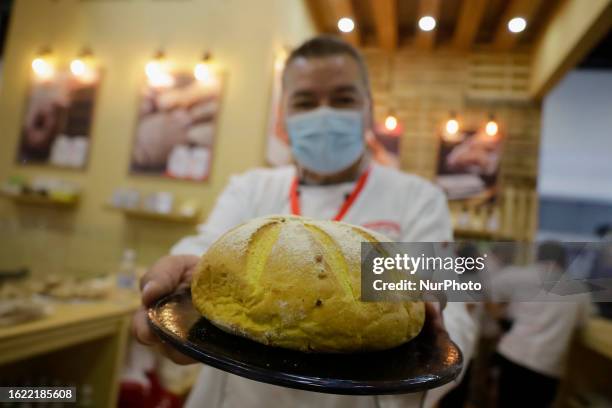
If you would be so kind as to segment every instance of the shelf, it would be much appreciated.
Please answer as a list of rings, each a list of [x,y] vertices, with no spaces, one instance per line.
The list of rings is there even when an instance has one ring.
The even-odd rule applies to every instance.
[[[454,228],[454,238],[456,239],[460,238],[465,239],[486,240],[491,241],[514,241],[514,239],[510,237],[501,235],[501,234],[495,232],[482,230],[476,230],[460,228]]]
[[[185,215],[178,213],[160,213],[136,208],[136,209],[116,207],[110,204],[108,204],[104,207],[109,210],[123,213],[126,216],[141,219],[166,222],[185,224],[191,224],[191,225],[199,223],[200,219],[200,215],[198,211],[193,215]]]
[[[74,208],[78,204],[79,200],[78,196],[73,197],[75,198],[65,200],[51,197],[34,194],[14,194],[1,191],[0,195],[12,201],[17,204],[33,205],[67,209]]]
[[[582,341],[585,346],[605,356],[612,361],[612,320],[600,317],[595,317],[590,319],[582,333]]]

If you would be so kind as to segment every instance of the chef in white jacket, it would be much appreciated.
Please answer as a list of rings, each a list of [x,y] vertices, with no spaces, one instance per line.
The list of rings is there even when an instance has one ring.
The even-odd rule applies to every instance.
[[[372,128],[372,103],[366,66],[359,52],[346,43],[333,37],[319,36],[306,42],[292,52],[287,61],[283,77],[282,111],[295,165],[272,169],[257,169],[232,177],[205,223],[199,226],[197,235],[184,238],[172,248],[172,255],[159,260],[141,281],[143,305],[149,305],[156,299],[189,283],[195,264],[211,243],[232,227],[256,217],[274,214],[302,215],[314,218],[338,220],[375,230],[394,240],[407,242],[450,241],[452,237],[451,223],[445,197],[440,190],[424,179],[373,163],[367,152],[366,143]],[[423,393],[388,396],[344,396],[296,390],[257,382],[205,366],[187,401],[187,407],[259,408],[268,406],[350,408],[432,406],[454,383]],[[475,326],[463,303],[449,303],[442,313],[442,321],[451,338],[462,350],[465,361],[469,361],[475,339]],[[144,306],[134,315],[133,328],[136,338],[142,343],[157,347],[174,360],[181,363],[191,362],[188,358],[160,343],[147,326]]]

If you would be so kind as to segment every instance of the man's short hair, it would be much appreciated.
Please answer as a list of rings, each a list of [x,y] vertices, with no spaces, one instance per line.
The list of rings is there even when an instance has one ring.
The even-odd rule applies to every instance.
[[[562,244],[556,241],[545,241],[538,246],[537,257],[538,261],[553,262],[562,269],[565,269],[567,266],[567,256],[566,251]]]
[[[357,62],[363,82],[369,92],[369,82],[367,66],[363,57],[357,49],[348,43],[336,37],[329,35],[319,35],[306,41],[292,51],[288,57],[285,64],[285,72],[292,62],[299,58],[321,58],[339,55],[346,55],[352,58]],[[283,73],[283,83],[285,78],[285,73]]]

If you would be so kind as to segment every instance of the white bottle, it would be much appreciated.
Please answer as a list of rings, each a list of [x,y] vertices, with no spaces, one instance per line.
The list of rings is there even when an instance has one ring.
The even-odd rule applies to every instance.
[[[133,290],[137,290],[137,279],[136,266],[135,262],[136,256],[134,249],[126,249],[123,254],[122,260],[120,264],[117,276],[117,286],[122,289]]]

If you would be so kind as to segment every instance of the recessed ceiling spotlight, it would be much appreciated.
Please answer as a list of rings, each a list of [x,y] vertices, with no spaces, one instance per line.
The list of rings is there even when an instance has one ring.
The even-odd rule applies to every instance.
[[[527,25],[527,23],[525,19],[521,17],[515,17],[508,21],[508,30],[513,33],[519,33],[525,30]]]
[[[436,26],[436,19],[431,16],[424,16],[419,19],[418,24],[419,28],[423,31],[432,31]]]
[[[354,22],[351,18],[345,17],[339,19],[337,25],[339,30],[344,33],[349,33],[353,31],[355,26]]]

